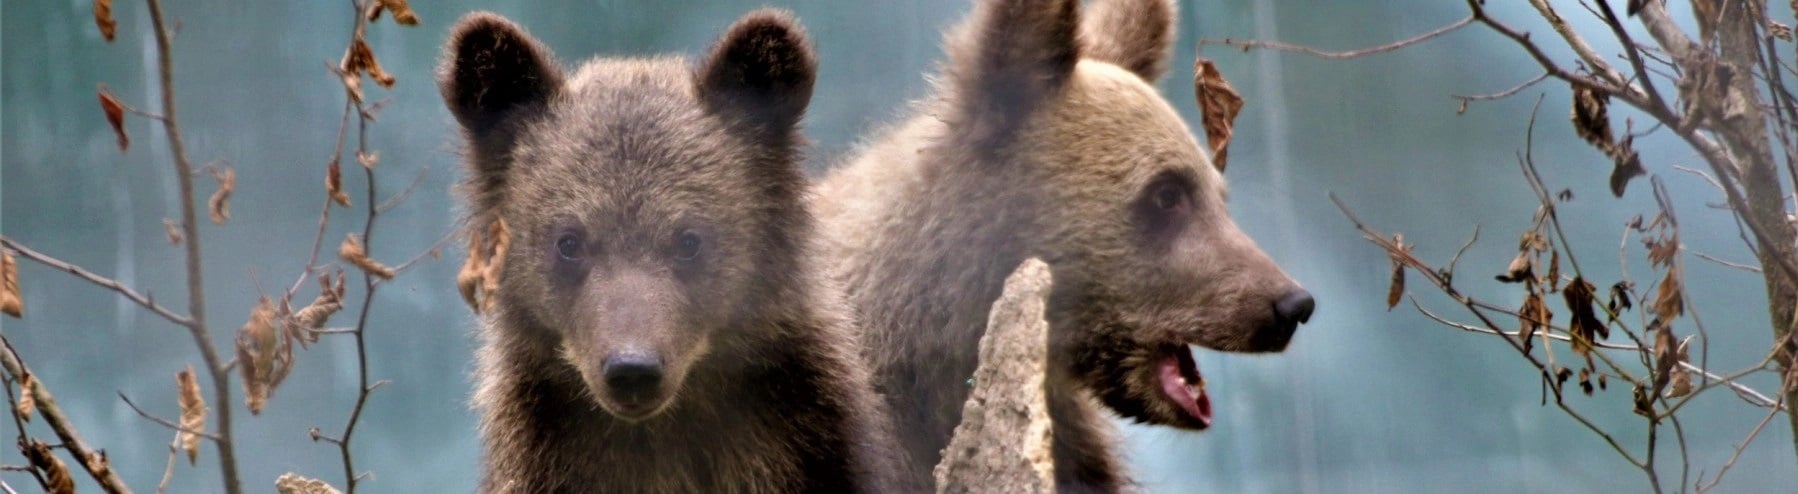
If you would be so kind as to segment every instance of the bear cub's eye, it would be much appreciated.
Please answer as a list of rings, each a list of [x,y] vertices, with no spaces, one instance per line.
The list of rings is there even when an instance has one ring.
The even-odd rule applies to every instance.
[[[702,238],[696,233],[690,230],[683,230],[678,235],[675,253],[675,257],[678,261],[687,262],[695,261],[700,254],[702,243]]]
[[[556,250],[561,259],[568,261],[579,261],[584,254],[581,241],[574,232],[563,232],[558,237],[555,244]]]
[[[1184,189],[1177,182],[1163,182],[1157,185],[1153,193],[1153,199],[1156,207],[1164,211],[1172,211],[1178,209],[1184,204],[1186,197]]]

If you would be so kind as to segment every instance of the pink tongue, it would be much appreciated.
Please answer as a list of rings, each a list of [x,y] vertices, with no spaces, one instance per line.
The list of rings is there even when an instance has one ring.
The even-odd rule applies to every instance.
[[[1201,423],[1203,427],[1209,427],[1212,422],[1212,409],[1210,401],[1204,390],[1196,385],[1189,387],[1182,375],[1177,356],[1170,355],[1162,360],[1158,367],[1158,376],[1164,394],[1190,416]]]

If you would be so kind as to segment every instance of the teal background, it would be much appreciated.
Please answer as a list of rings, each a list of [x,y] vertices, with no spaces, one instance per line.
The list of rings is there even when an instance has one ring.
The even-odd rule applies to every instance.
[[[1387,257],[1365,242],[1325,197],[1333,191],[1379,229],[1404,232],[1426,259],[1444,261],[1478,224],[1483,238],[1462,260],[1464,289],[1507,306],[1522,301],[1516,288],[1483,281],[1507,262],[1535,204],[1515,165],[1533,102],[1544,96],[1533,151],[1550,186],[1575,191],[1562,213],[1593,279],[1615,281],[1623,221],[1653,207],[1643,180],[1617,200],[1604,187],[1611,163],[1569,131],[1567,88],[1550,82],[1458,115],[1451,94],[1495,92],[1540,73],[1522,51],[1491,31],[1470,28],[1406,50],[1349,61],[1211,47],[1206,50],[1247,101],[1230,155],[1231,208],[1241,226],[1320,299],[1319,311],[1284,354],[1251,356],[1197,351],[1218,410],[1217,428],[1201,434],[1138,426],[1123,427],[1130,463],[1151,492],[1607,492],[1647,490],[1641,474],[1558,409],[1542,406],[1534,370],[1493,338],[1444,329],[1408,308],[1385,311]],[[144,118],[128,119],[134,145],[121,155],[94,99],[95,84],[106,83],[128,102],[156,112],[155,54],[143,3],[117,0],[118,41],[101,41],[86,0],[4,0],[0,10],[0,231],[22,243],[148,291],[172,307],[185,307],[181,252],[164,241],[161,219],[179,216],[165,137]],[[231,223],[202,225],[213,338],[225,349],[261,286],[276,291],[297,276],[315,231],[322,173],[335,138],[343,93],[327,66],[342,54],[352,15],[349,2],[169,0],[164,9],[181,27],[175,42],[180,117],[195,164],[227,159],[239,174]],[[492,9],[524,25],[570,63],[598,54],[700,53],[731,20],[764,1],[420,1],[414,5],[424,24],[410,29],[379,21],[368,32],[374,51],[399,84],[368,95],[387,102],[368,138],[383,158],[377,172],[383,198],[425,173],[411,199],[380,218],[372,255],[396,263],[424,250],[452,228],[458,206],[448,190],[460,175],[454,126],[434,86],[432,72],[449,25],[465,11]],[[359,468],[375,472],[369,492],[467,492],[478,477],[475,417],[468,406],[472,319],[453,289],[462,249],[453,242],[443,254],[380,290],[369,329],[370,378],[392,380],[373,395],[354,444]],[[121,390],[160,415],[177,416],[172,374],[198,359],[186,332],[96,287],[26,261],[20,269],[28,318],[0,320],[2,328],[94,444],[104,447],[128,483],[147,493],[160,476],[171,432],[138,417],[113,394]],[[906,101],[925,95],[942,31],[968,10],[964,0],[860,2],[789,0],[819,47],[822,68],[806,129],[816,143],[807,167],[819,172],[844,158],[858,138],[904,114]],[[1274,39],[1333,49],[1359,48],[1407,37],[1466,16],[1462,3],[1416,0],[1387,2],[1230,0],[1183,3],[1172,73],[1158,85],[1189,122],[1198,122],[1190,71],[1199,36]],[[287,470],[343,484],[336,447],[307,440],[308,427],[339,430],[356,395],[355,351],[348,337],[328,337],[298,356],[297,368],[259,417],[233,402],[244,485],[262,493]],[[1760,277],[1687,257],[1692,300],[1709,325],[1713,368],[1732,371],[1760,360],[1770,339]],[[1688,248],[1743,262],[1750,259],[1727,213],[1703,206],[1721,194],[1673,165],[1702,166],[1689,150],[1661,136],[1636,142],[1647,167],[1664,179],[1678,203]],[[1765,412],[1717,390],[1682,411],[1694,470],[1714,471]],[[1798,492],[1791,431],[1781,416],[1743,454],[1719,492]],[[1647,430],[1631,410],[1626,386],[1593,396],[1568,397],[1639,454]],[[207,444],[196,468],[179,462],[170,492],[217,492],[216,451]],[[1551,32],[1521,3],[1491,2],[1492,13],[1551,42]],[[346,232],[360,231],[362,210],[339,210],[328,230],[326,256]],[[1413,292],[1441,314],[1465,315],[1413,277]],[[345,187],[363,208],[363,173],[346,162]],[[1646,285],[1646,265],[1633,238],[1626,241],[1632,273]],[[26,474],[5,471],[0,478],[20,489],[36,489]],[[1770,373],[1746,380],[1760,390],[1777,388]],[[1670,440],[1663,440],[1661,461],[1677,463]],[[1590,29],[1583,11],[1569,5],[1564,13]],[[6,447],[0,463],[24,463]],[[1792,20],[1783,4],[1774,18]]]

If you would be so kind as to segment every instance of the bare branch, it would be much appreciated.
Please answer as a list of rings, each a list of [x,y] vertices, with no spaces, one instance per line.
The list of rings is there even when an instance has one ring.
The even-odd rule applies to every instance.
[[[1362,49],[1345,51],[1326,51],[1304,46],[1272,41],[1250,40],[1242,40],[1230,38],[1214,39],[1201,39],[1199,43],[1200,48],[1209,45],[1220,45],[1236,47],[1246,51],[1253,49],[1269,49],[1279,51],[1302,53],[1318,57],[1332,59],[1350,59],[1402,49],[1449,33],[1472,24],[1476,19],[1474,15],[1414,37],[1387,44]]]
[[[191,327],[195,321],[184,315],[178,314],[167,308],[155,303],[149,296],[139,293],[110,278],[104,277],[85,269],[31,249],[5,236],[0,236],[0,246],[17,253],[23,257],[55,269],[66,272],[76,277],[119,293],[127,299],[176,324],[185,327]]]
[[[144,410],[133,402],[120,390],[114,390],[121,400],[140,416],[174,431],[194,434],[216,442],[224,440],[217,435],[200,430],[195,430],[184,427],[174,422],[155,416]]]
[[[1471,101],[1482,101],[1502,99],[1511,96],[1544,80],[1553,75],[1548,72],[1544,72],[1524,82],[1496,93],[1469,95],[1454,95],[1453,98],[1459,101],[1459,105],[1457,109],[1457,114],[1465,113]]]

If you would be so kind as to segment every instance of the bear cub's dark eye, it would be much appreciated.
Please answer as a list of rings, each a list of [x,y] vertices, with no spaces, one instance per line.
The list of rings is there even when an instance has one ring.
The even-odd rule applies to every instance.
[[[568,261],[579,261],[584,256],[582,243],[578,237],[574,232],[563,232],[558,238],[555,245],[557,253],[561,259]]]
[[[676,259],[683,262],[689,262],[697,259],[700,254],[702,243],[702,238],[695,232],[688,230],[684,230],[678,235],[675,256]]]
[[[1158,209],[1165,211],[1173,211],[1183,206],[1186,200],[1186,193],[1179,183],[1173,182],[1164,182],[1157,185],[1152,193],[1154,204]]]

